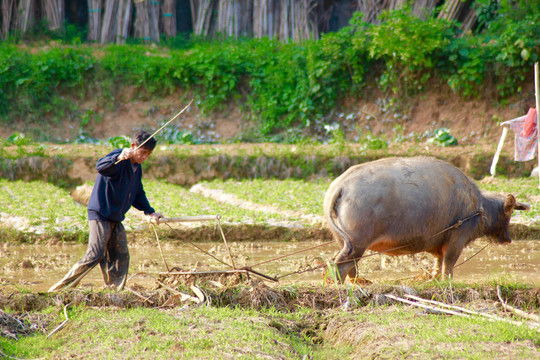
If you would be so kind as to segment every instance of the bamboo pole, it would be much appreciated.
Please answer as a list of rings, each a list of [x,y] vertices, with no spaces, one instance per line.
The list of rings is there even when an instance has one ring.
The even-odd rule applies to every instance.
[[[119,4],[119,0],[105,0],[104,12],[102,21],[100,41],[102,44],[110,42],[114,42],[116,35],[116,22],[117,18],[116,16],[118,12]]]
[[[160,39],[159,23],[160,3],[156,0],[150,0],[148,6],[148,14],[149,36],[152,41],[159,43]]]
[[[100,38],[101,24],[102,0],[88,0],[88,41],[98,41]]]
[[[11,25],[12,20],[14,0],[2,0],[1,5],[2,3],[2,25],[0,29],[0,38],[4,39],[5,40],[9,35],[10,28],[12,27],[12,23]]]
[[[150,36],[149,12],[148,5],[148,0],[134,0],[136,10],[135,27],[135,36],[143,40],[143,42],[149,42],[152,40]]]
[[[17,7],[16,16],[15,23],[16,21],[16,29],[22,33],[26,33],[33,24],[34,18],[33,16],[35,4],[35,0],[20,0]]]
[[[175,223],[186,222],[209,221],[215,221],[221,219],[220,215],[200,215],[198,216],[189,216],[170,218],[163,217],[158,220],[160,224],[163,223]],[[148,218],[151,223],[157,223],[156,219],[152,218]]]
[[[164,34],[168,37],[172,37],[176,36],[176,0],[165,0],[163,4],[162,10],[163,22],[163,30]]]
[[[56,30],[61,28],[63,24],[64,20],[64,0],[45,0],[43,5],[44,7],[45,16],[48,22],[48,28],[51,30]]]
[[[117,15],[116,28],[116,44],[124,44],[128,36],[128,30],[130,25],[132,13],[132,0],[120,0],[118,7]]]

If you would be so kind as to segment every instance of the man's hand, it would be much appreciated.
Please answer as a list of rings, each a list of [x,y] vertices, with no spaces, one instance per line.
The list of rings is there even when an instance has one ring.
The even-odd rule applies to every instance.
[[[120,154],[117,159],[117,161],[121,161],[126,160],[131,158],[133,154],[133,150],[130,148],[124,148]]]
[[[149,222],[155,222],[158,226],[159,224],[159,220],[160,218],[164,218],[163,214],[154,212],[155,213],[153,213],[149,215]]]

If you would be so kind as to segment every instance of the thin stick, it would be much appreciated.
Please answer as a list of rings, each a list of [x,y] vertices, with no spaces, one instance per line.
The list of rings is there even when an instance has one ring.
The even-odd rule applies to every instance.
[[[193,101],[193,98],[184,108],[166,123],[162,126],[149,137],[143,142],[135,148],[135,150],[139,149],[141,147],[148,141],[152,138],[158,133],[165,127],[170,123],[173,121],[180,115],[190,106]],[[120,160],[115,163],[116,164],[117,164],[121,161]]]
[[[536,322],[540,322],[540,316],[533,314],[528,313],[513,307],[510,305],[508,305],[506,301],[503,301],[501,293],[500,287],[498,284],[497,289],[497,294],[500,301],[502,305],[505,310],[508,309],[515,313],[515,314],[525,318]]]
[[[155,227],[153,224],[152,227],[154,231],[158,244],[158,245],[162,259],[168,272],[171,270],[169,268],[164,257],[164,255],[161,247],[160,240]]]
[[[126,287],[124,288],[140,298],[148,302],[153,305],[155,303],[150,299],[143,296],[143,295],[128,287]]]
[[[231,274],[240,273],[247,274],[249,270],[226,270],[222,271],[216,270],[210,270],[206,271],[173,271],[164,273],[164,272],[158,274],[163,275],[190,275],[209,274]]]
[[[416,302],[407,300],[390,294],[385,294],[384,296],[404,303],[415,306],[427,309],[434,311],[438,311],[444,313],[452,315],[467,317],[471,317],[468,315],[463,313],[450,310],[447,310]]]
[[[229,254],[229,256],[233,269],[236,270],[236,268],[232,255],[230,248],[228,244],[221,226],[220,218],[222,217],[218,216],[217,218],[218,224],[219,229],[223,239],[226,247]]]
[[[467,314],[484,316],[490,318],[497,320],[507,320],[500,317],[494,315],[488,314],[483,313],[471,310],[461,307],[453,305],[446,304],[441,302],[426,299],[411,295],[406,294],[405,297],[415,300],[424,302],[439,306],[448,308],[460,311]]]
[[[311,247],[304,249],[278,257],[267,260],[262,262],[247,266],[244,268],[249,268],[257,266],[264,264],[282,259],[286,257],[290,256],[307,251],[320,247],[336,242],[334,241],[330,241],[328,242]],[[353,261],[354,259],[350,260],[346,260],[349,261]]]
[[[64,313],[66,320],[64,321],[50,333],[47,337],[48,338],[49,338],[54,334],[64,327],[69,320],[69,318],[67,312],[67,307],[72,304],[70,303],[68,303],[64,308]]]
[[[196,248],[200,251],[211,257],[215,260],[227,266],[232,268],[233,266],[219,259],[201,248],[196,245],[192,242],[190,241],[186,241],[190,244]],[[177,231],[168,224],[165,224],[174,232],[176,232]]]
[[[207,221],[219,220],[220,216],[221,215],[202,215],[198,216],[186,216],[182,217],[170,218],[163,217],[158,220],[160,224],[163,223],[171,223],[186,222]],[[155,220],[152,216],[149,220],[149,222],[153,223],[157,223],[156,218]]]

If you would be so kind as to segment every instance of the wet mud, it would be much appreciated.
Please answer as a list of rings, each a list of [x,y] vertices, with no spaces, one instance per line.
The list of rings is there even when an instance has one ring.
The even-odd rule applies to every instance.
[[[279,285],[298,284],[323,285],[323,273],[339,249],[336,244],[319,241],[286,242],[272,241],[246,242],[231,242],[228,250],[224,243],[212,242],[195,243],[169,242],[160,241],[161,249],[156,241],[130,246],[130,274],[146,273],[156,277],[170,269],[185,271],[215,271],[232,270],[232,263],[237,268],[248,267],[272,278],[279,278]],[[537,241],[530,240],[515,241],[508,245],[496,245],[480,240],[468,246],[461,255],[454,272],[455,280],[470,283],[495,281],[500,279],[540,287],[540,248]],[[3,287],[22,288],[32,291],[45,291],[65,274],[85,253],[87,245],[62,243],[58,245],[31,244],[3,244],[0,248],[0,283]],[[425,253],[396,257],[367,252],[358,265],[361,276],[374,283],[392,281],[405,282],[430,270],[433,264],[432,256]],[[99,290],[103,287],[102,273],[97,267],[82,280],[80,287]],[[154,279],[139,277],[132,281],[146,287],[153,287]]]

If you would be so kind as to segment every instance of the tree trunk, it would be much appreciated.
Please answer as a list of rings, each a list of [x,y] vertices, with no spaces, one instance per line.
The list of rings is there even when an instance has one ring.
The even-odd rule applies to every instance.
[[[276,0],[254,0],[253,5],[253,36],[256,38],[268,37],[271,38],[274,36],[274,24],[275,18],[274,14],[276,6]]]
[[[0,38],[5,39],[9,36],[9,31],[12,26],[11,24],[12,20],[14,0],[2,0],[1,3],[2,7],[1,11],[2,11],[1,19]]]
[[[163,15],[163,33],[168,37],[172,37],[176,36],[176,0],[164,0],[163,9],[162,7]]]
[[[206,37],[210,34],[212,15],[216,5],[216,0],[190,0],[191,2],[193,30],[195,35]]]
[[[116,16],[116,44],[124,44],[128,36],[128,32],[131,20],[132,8],[132,0],[119,0],[118,10]]]
[[[45,13],[45,16],[48,22],[48,29],[53,30],[61,29],[63,25],[64,19],[64,0],[44,0],[43,5]]]
[[[115,40],[116,34],[116,16],[118,12],[119,0],[107,0],[104,9],[104,13],[102,21],[101,34],[101,42],[102,44],[116,41]]]
[[[100,37],[101,27],[101,20],[102,4],[101,0],[88,0],[88,15],[89,19],[88,28],[88,41],[99,41]]]
[[[154,0],[150,0],[148,7],[148,15],[150,35],[151,40],[155,42],[159,43],[160,39],[159,23],[160,5],[159,1]]]
[[[29,29],[29,28],[33,26],[34,20],[34,9],[35,5],[34,0],[20,0],[18,4],[17,9],[15,16],[16,29],[22,33],[26,33]]]
[[[253,0],[219,0],[218,5],[217,32],[227,37],[232,37],[236,39],[242,36],[252,36],[253,10]]]

